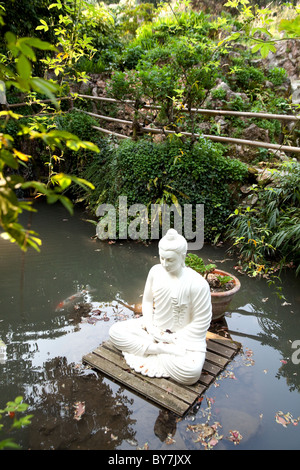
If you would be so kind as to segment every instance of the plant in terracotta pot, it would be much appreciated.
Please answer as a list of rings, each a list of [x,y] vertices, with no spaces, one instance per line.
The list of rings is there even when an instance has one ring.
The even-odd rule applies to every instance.
[[[210,287],[212,304],[212,312],[213,314],[212,319],[213,321],[221,319],[224,315],[228,306],[236,292],[240,289],[240,281],[233,275],[225,271],[218,269],[215,264],[209,264],[205,265],[203,259],[194,254],[189,253],[186,257],[186,265],[193,269],[203,276],[208,282]]]

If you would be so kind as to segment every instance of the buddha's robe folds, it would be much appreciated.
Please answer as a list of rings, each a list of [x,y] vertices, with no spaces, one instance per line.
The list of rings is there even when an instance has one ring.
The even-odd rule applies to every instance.
[[[179,383],[188,384],[195,383],[200,377],[206,353],[206,334],[210,324],[212,315],[210,290],[207,281],[199,274],[185,266],[179,279],[175,279],[160,265],[156,265],[150,270],[146,284],[143,301],[143,317],[115,323],[110,329],[110,338],[117,349],[121,350],[128,365],[137,372],[152,377],[170,377]],[[158,342],[170,342],[173,347],[173,353],[147,354],[147,348]]]

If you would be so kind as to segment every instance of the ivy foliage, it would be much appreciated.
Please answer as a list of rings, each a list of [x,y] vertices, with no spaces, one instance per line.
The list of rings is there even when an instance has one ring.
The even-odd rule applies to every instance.
[[[123,141],[117,148],[111,147],[107,142],[105,147],[100,146],[100,152],[89,165],[88,169],[82,173],[82,177],[87,179],[94,185],[95,189],[89,196],[88,201],[91,207],[96,208],[101,203],[109,203],[117,207],[120,196],[127,196],[127,205],[140,204],[147,206],[151,204],[185,205],[183,204],[204,204],[205,236],[206,240],[214,240],[216,236],[222,232],[233,206],[232,190],[231,185],[241,184],[247,175],[247,167],[238,160],[229,158],[222,155],[222,147],[204,139],[192,145],[189,141],[184,143],[179,139],[175,138],[159,143],[155,143],[145,139],[136,142],[129,140]]]

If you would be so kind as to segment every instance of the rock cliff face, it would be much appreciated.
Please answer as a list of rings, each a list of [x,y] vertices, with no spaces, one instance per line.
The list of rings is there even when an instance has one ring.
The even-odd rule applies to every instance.
[[[271,52],[268,56],[264,61],[264,65],[269,68],[277,67],[281,67],[286,70],[291,83],[292,99],[293,104],[300,104],[300,40],[294,39],[288,39],[278,43],[276,47],[276,52]]]
[[[300,104],[300,40],[294,39],[289,39],[276,42],[276,52],[270,53],[266,59],[253,59],[249,65],[253,65],[268,71],[277,67],[286,70],[288,78],[279,87],[266,79],[265,87],[277,92],[281,96],[295,104]],[[211,120],[205,119],[198,124],[198,130],[206,134],[211,134],[216,130],[224,135],[236,137],[248,140],[268,142],[272,142],[274,138],[272,131],[256,122],[254,123],[243,117],[239,117],[239,124],[220,115]],[[210,91],[201,107],[215,109],[225,109],[232,100],[239,100],[245,103],[249,102],[249,98],[246,93],[237,93],[233,82],[219,78],[214,89]],[[79,92],[96,96],[106,96],[106,86],[109,79],[109,74],[90,74],[90,81],[86,84],[82,84]],[[284,133],[288,132],[291,145],[295,146],[299,145],[299,123],[292,121],[283,124],[282,132],[276,132],[276,141],[283,144]],[[248,163],[257,158],[259,153],[258,148],[238,145],[232,145],[230,153]],[[222,64],[222,69],[225,74],[229,67],[232,57],[242,57],[242,52],[246,47],[242,44],[235,44],[234,51],[229,51],[228,55]],[[113,131],[130,135],[131,125],[116,123],[106,123],[106,127]],[[132,109],[120,108],[117,118],[122,119],[131,119]],[[95,112],[97,112],[98,102],[91,102]],[[274,158],[285,159],[281,157],[282,152],[277,152]],[[223,91],[223,100],[216,97],[221,95]],[[162,136],[154,136],[154,139],[158,139]]]
[[[276,48],[276,52],[270,52],[268,56],[265,60],[266,64],[269,68],[278,67],[282,67],[286,70],[288,75],[291,80],[299,80],[300,76],[300,41],[296,39],[288,39],[277,43]]]

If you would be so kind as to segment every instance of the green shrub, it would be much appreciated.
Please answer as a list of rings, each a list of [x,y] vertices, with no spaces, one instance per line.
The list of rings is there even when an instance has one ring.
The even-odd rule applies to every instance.
[[[120,71],[116,71],[112,74],[111,79],[107,85],[107,89],[108,95],[118,100],[122,100],[129,99],[134,100],[140,98],[141,93],[138,74],[134,71],[130,71],[127,73]]]
[[[127,196],[128,205],[139,203],[144,205],[164,203],[171,204],[177,202],[182,206],[186,204],[205,204],[205,218],[204,231],[206,240],[212,240],[223,231],[228,217],[233,207],[232,193],[229,185],[233,183],[241,183],[247,175],[246,166],[237,160],[224,157],[220,146],[204,139],[200,140],[192,146],[189,142],[183,143],[178,139],[169,139],[161,143],[155,143],[145,139],[136,142],[129,140],[124,141],[116,148],[108,146],[100,148],[101,152],[86,170],[82,176],[92,182],[97,189],[89,196],[89,204],[95,209],[100,203],[109,203],[117,207],[119,196]]]
[[[93,60],[90,60],[90,59],[86,57],[82,57],[79,61],[77,65],[77,70],[82,71],[89,73],[99,74],[105,71],[106,67],[100,57],[97,61]]]
[[[121,62],[124,68],[130,70],[134,69],[144,54],[144,49],[139,45],[133,46],[131,45],[125,50],[121,57]]]
[[[247,109],[248,105],[247,101],[244,100],[241,96],[237,95],[228,102],[228,107],[230,110],[239,111],[244,111]]]
[[[77,136],[84,141],[90,141],[96,143],[99,139],[99,134],[91,126],[99,124],[92,117],[82,112],[73,109],[72,111],[56,118],[56,127],[60,130],[66,131]],[[91,151],[86,149],[80,149],[76,151],[72,151],[71,149],[65,149],[61,163],[61,170],[71,172],[76,175],[82,167],[86,165],[95,154]]]
[[[251,89],[256,87],[260,85],[264,82],[266,77],[262,71],[258,68],[253,66],[248,66],[250,67],[245,67],[239,68],[235,71],[234,78],[236,82],[237,86],[244,90]]]
[[[70,111],[70,112],[56,118],[56,124],[59,129],[67,131],[77,136],[82,140],[92,140],[92,136],[96,132],[91,128],[98,123],[90,116],[82,112],[75,110]]]
[[[279,86],[283,84],[287,78],[288,77],[287,72],[284,68],[277,67],[273,67],[275,68],[270,69],[268,73],[268,79],[272,82],[274,86]]]
[[[225,100],[226,98],[227,93],[225,89],[222,88],[212,89],[211,94],[212,98],[218,100]]]
[[[154,64],[159,61],[161,64],[170,60],[172,56],[172,48],[167,45],[162,47],[157,46],[145,52],[145,50],[142,58],[144,61],[149,63]]]
[[[296,162],[287,162],[282,165],[281,171],[275,171],[272,184],[265,186],[258,186],[254,187],[258,200],[255,206],[251,208],[246,206],[236,209],[232,222],[228,231],[228,235],[232,240],[239,253],[244,269],[251,274],[258,275],[258,273],[266,274],[276,266],[283,266],[288,263],[292,263],[299,274],[300,270],[300,194],[299,190],[300,172],[300,164]]]
[[[159,104],[164,105],[166,100],[170,98],[176,94],[175,90],[178,82],[178,77],[172,66],[168,64],[161,67],[157,65],[154,65],[150,68],[147,63],[143,62],[139,68],[138,73],[139,79],[141,83],[143,95],[150,98],[154,100]]]

